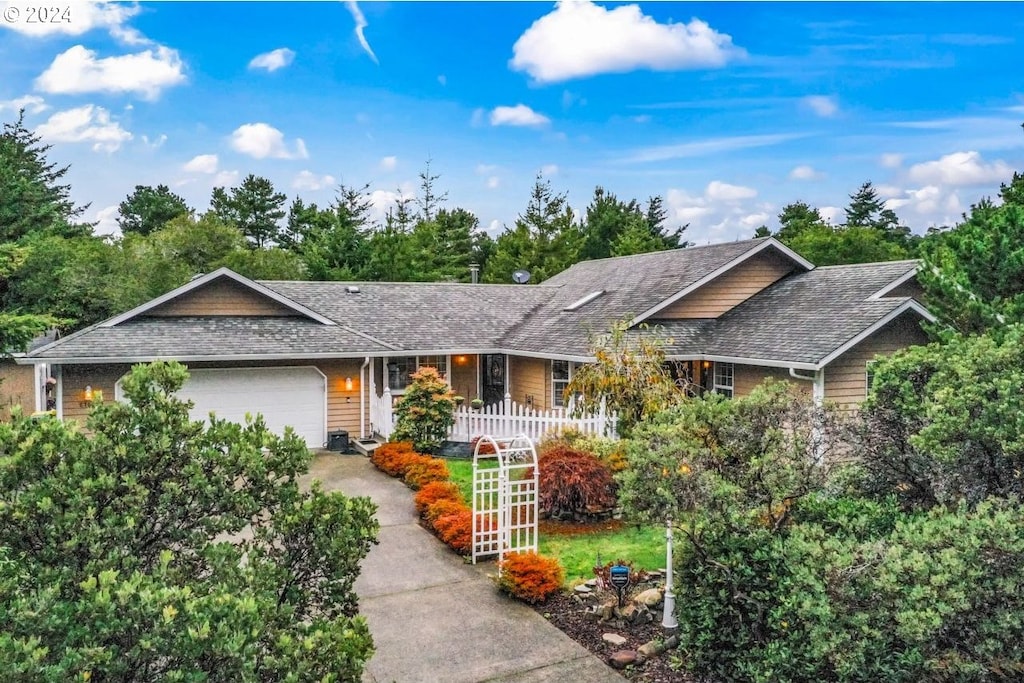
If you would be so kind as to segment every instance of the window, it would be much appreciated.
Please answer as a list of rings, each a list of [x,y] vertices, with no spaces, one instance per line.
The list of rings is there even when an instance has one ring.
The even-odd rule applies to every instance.
[[[875,373],[875,361],[867,361],[865,369],[865,396],[870,395],[873,385]]]
[[[565,407],[564,395],[571,379],[571,367],[569,361],[559,360],[551,360],[552,374],[552,407]]]
[[[447,381],[448,371],[448,357],[444,355],[439,356],[419,356],[417,359],[417,369],[425,367],[432,367],[436,369],[442,378]]]
[[[734,365],[730,363],[714,362],[714,381],[713,390],[717,393],[721,394],[729,398],[733,398],[734,382]]]
[[[425,367],[432,367],[436,369],[443,379],[447,382],[448,368],[448,356],[396,357],[387,360],[388,386],[392,394],[400,394],[406,389],[410,382],[410,376],[419,369]]]

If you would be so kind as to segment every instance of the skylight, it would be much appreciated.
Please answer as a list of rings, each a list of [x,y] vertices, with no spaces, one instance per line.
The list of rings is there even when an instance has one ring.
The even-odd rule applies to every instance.
[[[580,299],[567,306],[562,310],[566,311],[575,311],[604,294],[604,290],[600,290],[588,294]]]

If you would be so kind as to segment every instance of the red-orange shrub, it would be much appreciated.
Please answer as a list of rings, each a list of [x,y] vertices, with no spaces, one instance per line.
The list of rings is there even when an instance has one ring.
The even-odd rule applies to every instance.
[[[448,480],[450,475],[447,463],[443,460],[429,456],[422,455],[413,459],[404,476],[405,483],[414,490],[418,490],[428,483]]]
[[[615,505],[617,488],[609,468],[593,455],[564,446],[557,445],[546,452],[538,461],[539,478],[539,506],[541,511],[551,516],[586,514],[608,509]]]
[[[421,517],[425,516],[427,510],[432,504],[441,500],[449,500],[462,503],[461,494],[458,485],[450,481],[433,481],[423,485],[416,494],[414,501],[417,513]]]
[[[499,566],[498,586],[503,592],[532,604],[543,602],[551,595],[560,589],[564,578],[564,572],[557,559],[542,556],[533,551],[523,553],[519,552],[506,554]]]
[[[434,529],[439,539],[460,554],[466,554],[470,552],[472,547],[472,510],[463,505],[460,510],[440,517],[434,522]]]
[[[441,517],[466,509],[470,509],[461,501],[446,499],[440,499],[429,505],[426,509],[424,517],[427,523],[431,528],[435,528],[435,522]]]
[[[494,446],[489,440],[488,442],[484,442],[480,449],[479,454],[492,454],[496,453]],[[475,436],[470,443],[470,452],[475,454],[478,443],[484,437],[480,436]]]
[[[371,460],[375,466],[391,476],[396,477],[404,476],[405,473],[419,455],[414,451],[411,442],[393,442],[381,445],[374,451]]]

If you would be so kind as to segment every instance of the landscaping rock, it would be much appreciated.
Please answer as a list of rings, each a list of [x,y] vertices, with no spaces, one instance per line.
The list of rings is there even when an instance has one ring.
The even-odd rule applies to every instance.
[[[674,649],[678,647],[680,642],[678,635],[673,635],[665,640],[665,645],[666,649]]]
[[[614,633],[604,633],[601,638],[606,642],[614,646],[621,646],[626,644],[627,640],[626,638],[618,634]]]
[[[584,585],[592,589],[593,589],[597,588],[598,584],[598,580],[594,578],[587,580]]]
[[[666,649],[664,641],[652,640],[641,646],[637,651],[639,655],[645,658],[650,658],[662,654]]]
[[[577,585],[574,589],[575,593],[581,595],[588,595],[592,593],[592,589],[585,585]]]
[[[664,597],[664,593],[662,589],[658,588],[652,588],[639,593],[634,599],[635,604],[643,605],[649,608],[661,605]]]
[[[637,661],[638,655],[636,651],[630,650],[620,650],[609,656],[609,663],[613,668],[620,669],[624,669]]]
[[[636,623],[639,611],[636,605],[630,604],[621,609],[620,614],[622,619],[629,623]]]

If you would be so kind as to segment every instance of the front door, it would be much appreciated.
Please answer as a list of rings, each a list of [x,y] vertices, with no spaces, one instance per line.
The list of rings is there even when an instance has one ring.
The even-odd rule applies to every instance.
[[[486,406],[502,402],[506,392],[506,379],[505,375],[506,365],[506,356],[502,354],[485,354],[481,356],[482,362],[480,367],[481,375],[482,398]]]

